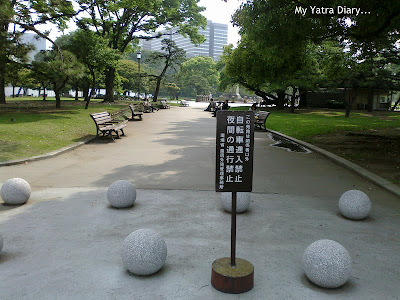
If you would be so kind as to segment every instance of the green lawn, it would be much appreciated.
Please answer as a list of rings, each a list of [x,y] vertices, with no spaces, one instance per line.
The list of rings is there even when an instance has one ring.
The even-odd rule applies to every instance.
[[[344,111],[328,110],[321,109],[319,110],[298,110],[293,114],[287,111],[282,111],[272,110],[266,122],[267,128],[274,130],[295,138],[306,141],[311,141],[311,137],[318,135],[344,131],[361,131],[371,129],[394,127],[400,127],[400,113],[396,112],[375,112],[371,113],[365,112],[351,112],[350,117],[345,119]],[[248,107],[238,107],[231,110],[248,110]]]
[[[5,161],[34,156],[46,153],[55,150],[96,134],[96,128],[94,123],[88,114],[102,111],[115,112],[127,107],[127,103],[115,103],[111,105],[92,102],[87,110],[84,109],[84,102],[67,101],[62,101],[61,109],[54,109],[55,104],[53,100],[45,103],[36,104],[36,101],[13,103],[7,100],[8,105],[0,106],[0,161]]]

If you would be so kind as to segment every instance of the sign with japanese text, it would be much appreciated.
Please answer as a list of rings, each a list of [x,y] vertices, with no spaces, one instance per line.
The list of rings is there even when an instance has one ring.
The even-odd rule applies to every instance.
[[[251,111],[217,111],[217,118],[216,143],[216,192],[252,192],[253,165],[254,128],[254,113]]]

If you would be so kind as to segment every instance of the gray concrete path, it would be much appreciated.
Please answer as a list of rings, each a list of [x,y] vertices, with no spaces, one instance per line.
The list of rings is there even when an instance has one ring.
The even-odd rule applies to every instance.
[[[273,143],[264,132],[255,132],[254,181],[250,211],[238,216],[238,232],[237,255],[255,264],[255,286],[250,292],[240,295],[224,295],[210,286],[211,262],[230,253],[230,215],[223,211],[219,203],[219,194],[214,192],[215,146],[215,118],[203,111],[205,104],[190,107],[177,107],[144,115],[144,121],[129,122],[125,137],[115,142],[96,141],[53,158],[0,168],[0,184],[13,177],[22,177],[30,183],[34,193],[26,205],[15,207],[0,205],[0,231],[4,237],[4,247],[0,257],[0,299],[290,299],[399,299],[400,287],[400,199],[348,170],[315,153],[295,153],[269,146]],[[353,261],[351,278],[343,288],[328,290],[316,287],[305,278],[301,268],[301,258],[306,247],[313,241],[324,238],[332,239],[342,244],[349,251]],[[122,241],[130,232],[140,228],[151,228],[158,231],[166,241],[168,249],[167,262],[163,269],[153,277],[140,277],[129,275],[124,269],[120,256]],[[363,221],[355,222],[343,218],[338,214],[337,203],[341,194],[350,189],[361,189],[370,196],[373,206],[370,217]],[[134,208],[120,210],[112,209],[108,204],[106,193],[109,184],[120,179],[130,180],[139,191]]]

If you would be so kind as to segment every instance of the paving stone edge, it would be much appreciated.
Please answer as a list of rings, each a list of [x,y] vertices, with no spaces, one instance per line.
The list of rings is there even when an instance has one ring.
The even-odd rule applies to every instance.
[[[90,137],[92,138],[88,138],[81,141],[64,147],[45,154],[21,159],[8,161],[4,162],[0,162],[0,167],[26,163],[29,162],[40,160],[56,156],[79,147],[95,139],[97,137]]]
[[[326,157],[332,161],[352,171],[366,179],[376,184],[386,190],[399,197],[400,197],[400,187],[399,187],[385,179],[363,168],[356,164],[325,150],[306,142],[297,139],[283,134],[279,132],[268,129],[266,131],[276,134],[294,142],[303,146]]]

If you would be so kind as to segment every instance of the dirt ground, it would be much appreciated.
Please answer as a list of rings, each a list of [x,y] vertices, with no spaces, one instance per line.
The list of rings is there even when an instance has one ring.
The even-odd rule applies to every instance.
[[[314,137],[311,143],[321,148],[331,152],[361,166],[366,169],[400,186],[400,128],[388,128],[384,129],[372,130],[361,132],[343,132],[335,134],[323,135]]]

